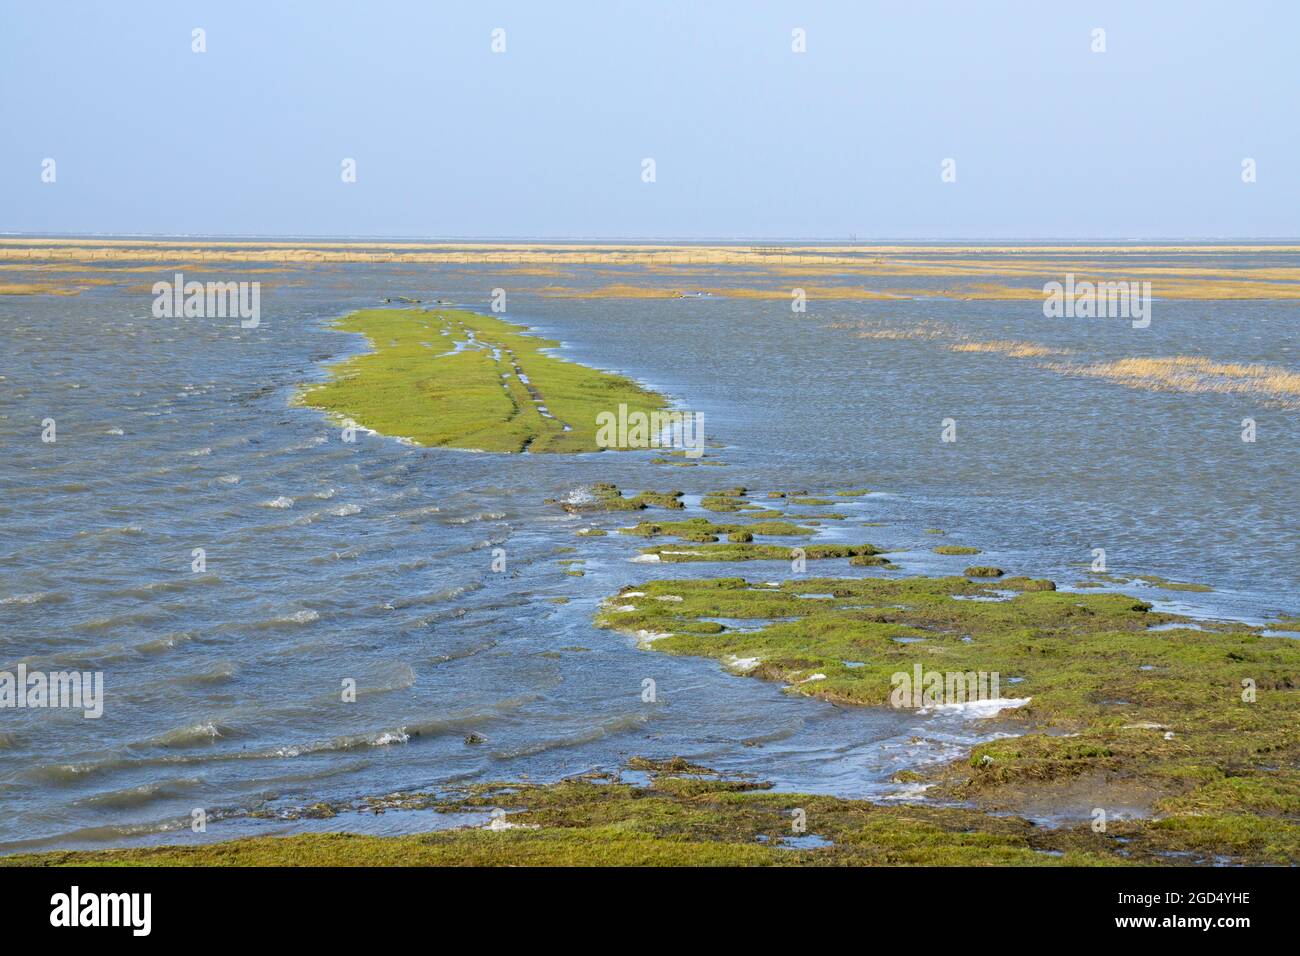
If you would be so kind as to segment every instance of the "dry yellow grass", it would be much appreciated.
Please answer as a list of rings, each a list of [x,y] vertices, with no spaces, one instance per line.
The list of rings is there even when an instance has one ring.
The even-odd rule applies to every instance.
[[[1055,363],[1043,366],[1065,374],[1102,379],[1133,388],[1156,391],[1237,395],[1258,398],[1275,407],[1300,409],[1300,374],[1281,367],[1261,364],[1222,363],[1194,355],[1152,358],[1130,358],[1092,364]]]
[[[582,289],[554,286],[547,286],[538,291],[545,295],[562,298],[680,298],[683,294],[681,290],[660,286],[638,286],[617,283],[591,289]]]
[[[77,289],[54,286],[43,284],[21,283],[0,283],[0,295],[49,295],[72,296],[78,295],[81,290]]]
[[[1019,340],[973,340],[965,337],[950,326],[940,323],[932,322],[910,326],[887,328],[861,328],[865,323],[850,323],[832,324],[831,328],[860,328],[857,334],[858,338],[877,340],[915,340],[937,342],[952,352],[998,354],[1015,358],[1039,358],[1074,354],[1070,350]]]
[[[957,333],[941,323],[925,323],[919,325],[899,327],[866,329],[857,332],[856,338],[892,341],[905,340],[923,340],[930,341],[948,339]],[[865,323],[844,323],[842,324],[833,324],[831,328],[841,328],[854,327],[862,329]]]
[[[519,276],[559,277],[584,266],[584,274],[604,274],[615,281],[597,288],[548,287],[543,294],[581,298],[670,298],[697,292],[733,298],[780,300],[799,287],[813,300],[883,300],[906,298],[1019,301],[1042,300],[1042,285],[1072,272],[1078,281],[1151,280],[1153,295],[1163,299],[1300,301],[1300,267],[1170,264],[1151,260],[1164,255],[1224,256],[1236,253],[1300,253],[1300,246],[1182,246],[1176,245],[1098,246],[708,246],[661,244],[268,242],[159,240],[70,240],[0,237],[0,268],[28,268],[63,272],[100,270],[149,272],[188,268],[237,267],[243,272],[280,271],[289,266],[360,264],[473,266],[491,268]],[[726,267],[759,280],[734,287],[716,287],[717,267]],[[953,279],[941,288],[915,288],[915,284],[871,279]],[[705,288],[681,288],[699,280]]]
[[[1236,281],[1225,279],[1207,279],[1203,280],[1165,280],[1152,283],[1152,297],[1159,299],[1202,300],[1279,300],[1300,299],[1300,283]],[[1002,285],[991,283],[978,283],[961,289],[947,290],[940,294],[970,300],[1044,300],[1044,293],[1040,287]],[[1094,274],[1075,274],[1076,283],[1090,281],[1096,283],[1131,278],[1133,273],[1117,271],[1109,276]]]
[[[1149,391],[1204,393],[1244,396],[1260,400],[1268,406],[1288,409],[1300,408],[1300,373],[1275,365],[1221,362],[1201,356],[1171,356],[1151,358],[1128,358],[1102,362],[1058,361],[1041,363],[1038,367],[1061,374],[1103,380],[1127,387]],[[917,341],[934,343],[953,352],[977,354],[991,354],[1020,359],[1040,359],[1078,355],[1078,351],[1021,340],[973,340],[949,324],[929,322],[903,326],[892,326],[862,322],[830,323],[829,328],[851,331],[859,338],[884,341]]]
[[[993,340],[988,341],[955,343],[949,346],[950,350],[956,352],[987,353],[1001,354],[1009,357],[1020,358],[1035,358],[1071,354],[1068,350],[1059,349],[1028,342],[1009,340]]]
[[[635,285],[628,283],[616,283],[594,288],[578,288],[549,286],[539,291],[548,296],[577,299],[596,298],[688,298],[698,294],[718,297],[790,301],[795,287],[741,287],[677,288],[660,285]],[[900,297],[884,291],[848,286],[823,287],[799,286],[809,299],[833,299],[878,300],[895,299]]]
[[[766,270],[773,275],[800,275],[822,271],[846,272],[859,275],[959,277],[1000,276],[1029,277],[1043,280],[1060,279],[1064,272],[1074,272],[1079,279],[1111,274],[1130,279],[1185,279],[1230,277],[1234,280],[1300,282],[1300,267],[1285,267],[1153,265],[1138,259],[1103,261],[1070,257],[1034,259],[992,254],[984,259],[954,259],[941,256],[923,259],[878,256],[848,260],[838,257],[824,261],[800,259],[798,269],[778,265]]]

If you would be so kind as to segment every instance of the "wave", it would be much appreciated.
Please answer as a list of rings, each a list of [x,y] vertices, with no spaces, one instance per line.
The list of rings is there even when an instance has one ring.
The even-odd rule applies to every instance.
[[[75,829],[65,834],[14,841],[0,845],[0,853],[23,852],[36,852],[46,848],[64,847],[70,844],[116,842],[121,840],[185,830],[190,826],[190,816],[180,819],[150,823],[94,826]]]
[[[424,605],[450,602],[460,597],[483,589],[484,585],[478,582],[471,582],[466,584],[453,587],[430,593],[395,599],[384,604],[384,609],[395,610]]]
[[[493,756],[499,759],[506,759],[537,755],[548,751],[585,745],[610,736],[639,728],[651,720],[650,715],[644,712],[638,712],[615,716],[575,733],[503,751],[494,752]]]
[[[437,655],[432,658],[434,663],[446,663],[474,656],[485,651],[490,650],[499,644],[496,640],[489,639],[479,643]]]
[[[132,766],[133,761],[122,757],[111,757],[76,763],[44,764],[33,766],[24,775],[39,782],[58,785],[70,785],[96,774]]]
[[[336,737],[329,740],[297,745],[288,745],[260,752],[255,756],[268,757],[294,757],[325,752],[342,752],[407,744],[413,739],[444,736],[459,736],[486,723],[500,719],[540,699],[540,695],[526,694],[503,699],[485,707],[454,715],[408,723],[371,732]]]
[[[93,776],[131,769],[204,765],[247,760],[268,761],[325,753],[348,752],[407,744],[413,739],[443,736],[461,736],[468,731],[503,718],[542,698],[536,694],[521,694],[461,713],[385,727],[373,731],[302,743],[277,745],[255,749],[205,749],[151,756],[131,756],[115,753],[101,758],[76,763],[42,764],[26,770],[23,776],[44,784],[58,786],[78,785]],[[238,730],[227,721],[208,720],[170,731],[130,746],[134,751],[152,747],[179,751],[239,736]]]
[[[68,600],[67,596],[57,591],[42,591],[25,594],[13,595],[0,600],[0,605],[31,605],[47,603],[61,603]]]
[[[126,626],[144,625],[158,620],[165,616],[156,609],[123,613],[89,620],[73,625],[74,630],[93,633]]]
[[[413,509],[394,513],[392,517],[397,518],[412,520],[420,519],[441,513],[441,508],[434,505],[429,505]]]
[[[455,517],[448,517],[442,520],[445,524],[454,525],[461,525],[485,521],[497,521],[506,519],[506,513],[497,511],[485,511],[470,515]]]
[[[320,619],[319,613],[311,609],[299,609],[294,612],[255,622],[247,625],[257,630],[263,630],[290,626],[303,625],[313,623]]]
[[[365,553],[364,549],[358,548],[354,548],[346,551],[333,551],[325,555],[318,555],[308,559],[308,563],[315,565],[331,563],[335,561],[350,560],[354,560]]]
[[[207,720],[195,724],[165,732],[134,746],[150,746],[166,748],[191,746],[203,743],[211,743],[215,740],[235,735],[235,729],[229,725],[220,723],[214,720]]]
[[[122,536],[131,537],[144,534],[144,529],[137,525],[127,525],[98,529],[89,529],[78,532],[77,537],[105,538]]]
[[[107,592],[109,596],[140,597],[148,597],[157,593],[166,593],[179,592],[194,586],[221,583],[221,579],[214,574],[205,573],[203,574],[189,574],[173,578],[120,588]]]
[[[357,695],[376,694],[408,689],[415,684],[416,676],[414,669],[408,663],[397,663],[382,669],[380,673],[372,677],[375,683],[357,686]],[[329,699],[332,702],[337,700],[337,696],[332,693]]]
[[[136,646],[137,652],[149,654],[169,650],[186,643],[194,639],[194,634],[190,632],[176,632],[152,640],[146,641]]]
[[[180,797],[192,792],[202,784],[202,779],[194,777],[188,777],[153,782],[120,790],[103,792],[75,801],[75,805],[119,809],[136,807],[160,800]]]
[[[222,661],[216,663],[206,670],[181,676],[175,679],[177,683],[185,685],[206,685],[223,683],[233,679],[238,675],[239,665],[233,661]]]

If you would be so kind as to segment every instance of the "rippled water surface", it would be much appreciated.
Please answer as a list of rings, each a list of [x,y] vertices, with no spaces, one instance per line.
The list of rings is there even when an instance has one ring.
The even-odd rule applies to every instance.
[[[774,581],[785,566],[668,567],[629,563],[636,539],[577,537],[580,526],[619,527],[627,516],[574,517],[544,502],[593,481],[696,493],[728,485],[820,491],[866,486],[882,493],[836,503],[851,519],[825,531],[826,540],[866,540],[895,550],[905,573],[960,572],[964,559],[935,556],[925,527],[986,549],[981,561],[1071,584],[1082,578],[1093,548],[1105,547],[1111,569],[1212,584],[1213,593],[1142,592],[1177,609],[1260,622],[1300,611],[1295,544],[1297,415],[1244,396],[1152,392],[1062,375],[1005,355],[954,353],[921,338],[860,338],[857,327],[911,329],[937,322],[983,340],[1023,339],[1078,351],[1094,361],[1138,355],[1191,355],[1296,368],[1297,307],[1263,302],[1157,302],[1152,328],[1139,332],[1116,320],[1045,320],[1038,302],[881,301],[811,303],[807,314],[791,314],[788,302],[715,298],[570,300],[541,293],[548,280],[474,269],[340,266],[292,270],[264,281],[262,327],[244,330],[231,320],[153,319],[149,294],[104,288],[73,297],[0,297],[0,669],[103,671],[107,698],[102,719],[60,710],[0,712],[0,850],[186,838],[192,808],[214,814],[207,839],[320,824],[252,821],[245,811],[488,780],[543,779],[622,764],[630,755],[677,755],[799,789],[886,798],[896,769],[953,755],[987,724],[841,707],[783,695],[780,686],[728,674],[716,662],[654,654],[590,623],[599,602],[625,585],[655,577],[726,573]],[[701,412],[726,467],[670,468],[649,463],[653,453],[503,456],[411,447],[369,434],[348,445],[319,412],[290,405],[296,387],[364,343],[327,327],[330,319],[394,293],[484,307],[499,284],[511,288],[509,318],[563,341],[569,358],[633,375]],[[330,827],[432,829],[428,814],[386,820],[339,817]],[[1240,421],[1257,418],[1259,441],[1242,443]],[[939,442],[942,419],[956,419],[958,442]],[[341,681],[356,680],[358,701],[341,703]],[[506,548],[507,571],[491,572],[493,548]],[[56,419],[57,442],[40,441],[43,419]],[[657,702],[640,699],[645,677],[656,680]],[[206,572],[191,571],[194,548],[206,551]],[[571,559],[583,559],[584,577],[565,574]]]

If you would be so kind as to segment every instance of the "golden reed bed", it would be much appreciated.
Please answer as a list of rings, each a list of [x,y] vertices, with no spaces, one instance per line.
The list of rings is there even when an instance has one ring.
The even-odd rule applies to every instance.
[[[550,285],[540,290],[549,296],[579,298],[668,298],[698,294],[751,299],[785,299],[798,286],[811,298],[863,300],[909,298],[1022,300],[1042,298],[1042,284],[1072,272],[1080,281],[1147,280],[1159,299],[1300,300],[1300,265],[1252,264],[1254,257],[1300,253],[1298,245],[1004,245],[992,246],[709,245],[622,243],[361,242],[149,239],[64,239],[0,237],[0,269],[47,275],[77,273],[73,281],[31,282],[30,277],[7,284],[9,294],[75,293],[75,287],[92,284],[86,273],[150,272],[178,268],[240,268],[261,264],[260,272],[306,266],[351,264],[456,265],[490,268],[521,276],[554,277],[604,275],[611,280],[597,286]],[[1242,264],[1198,263],[1199,258],[1241,256]],[[949,280],[940,286],[918,287],[907,279]],[[1169,256],[1192,260],[1170,264]]]

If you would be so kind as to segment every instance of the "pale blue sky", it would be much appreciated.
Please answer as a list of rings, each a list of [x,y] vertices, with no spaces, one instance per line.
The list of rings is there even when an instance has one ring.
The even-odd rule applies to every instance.
[[[1300,2],[1121,2],[609,2],[79,2],[0,0],[0,231],[324,236],[977,238],[1300,237]],[[191,53],[191,29],[206,28],[208,53]],[[340,162],[355,157],[359,182],[341,183]],[[794,27],[807,30],[807,53],[790,52]],[[640,181],[644,157],[656,159],[657,183]],[[506,29],[507,52],[489,50],[494,27]],[[1258,182],[1241,182],[1241,161],[1257,161]],[[57,183],[41,183],[41,162],[57,161]],[[941,161],[956,159],[957,182],[941,182]],[[1107,53],[1090,52],[1095,27],[1105,28]]]

